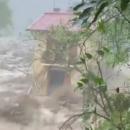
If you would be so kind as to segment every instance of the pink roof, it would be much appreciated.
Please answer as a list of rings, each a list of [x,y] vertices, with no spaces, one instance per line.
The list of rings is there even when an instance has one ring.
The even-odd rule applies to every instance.
[[[72,24],[69,24],[70,20],[73,18],[73,14],[69,12],[48,12],[46,13],[35,22],[26,30],[35,31],[46,31],[48,30],[52,27],[61,25],[63,26],[67,26],[67,27]]]

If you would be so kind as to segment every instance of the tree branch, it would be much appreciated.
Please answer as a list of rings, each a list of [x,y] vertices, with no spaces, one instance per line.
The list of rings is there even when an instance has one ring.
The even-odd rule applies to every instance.
[[[130,20],[126,17],[118,7],[115,7],[120,14],[124,19],[126,21],[130,24]]]
[[[67,119],[62,125],[63,126],[60,126],[59,130],[60,130],[64,129],[67,125],[67,128],[70,123],[68,122],[72,121],[74,123],[77,119],[85,114],[86,113],[78,113],[80,114],[76,114]],[[71,122],[71,124],[72,124],[72,123]]]

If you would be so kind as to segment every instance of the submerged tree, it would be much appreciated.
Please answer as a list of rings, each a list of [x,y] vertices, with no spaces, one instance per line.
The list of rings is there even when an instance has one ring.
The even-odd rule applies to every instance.
[[[10,10],[8,3],[9,5],[8,1],[9,2],[8,0],[0,0],[0,30],[6,29],[6,28],[10,27],[12,23],[11,14],[11,8]]]

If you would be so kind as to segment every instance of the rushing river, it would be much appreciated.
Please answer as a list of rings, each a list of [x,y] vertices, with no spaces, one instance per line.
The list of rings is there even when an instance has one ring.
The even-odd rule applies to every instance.
[[[74,100],[78,101],[77,98],[70,93],[68,93],[68,90],[64,90],[63,93],[63,97],[37,97],[30,95],[30,91],[33,87],[32,64],[34,51],[36,44],[31,41],[18,40],[20,39],[13,37],[2,37],[4,38],[0,38],[0,104],[0,130],[52,130],[50,129],[56,130],[60,127],[63,122],[75,112],[79,111],[81,105],[78,105]],[[75,127],[79,130],[79,125],[78,123]],[[67,101],[71,101],[71,103],[69,102]]]
[[[64,90],[58,92],[58,95],[54,95],[47,97],[35,96],[30,93],[33,88],[33,77],[32,70],[33,56],[36,43],[27,40],[21,40],[21,38],[9,37],[1,37],[0,40],[0,104],[0,130],[53,130],[58,130],[58,129],[64,121],[74,114],[78,112],[79,113],[81,109],[80,107],[82,106],[81,99],[71,93],[70,89],[64,88]],[[123,85],[125,84],[128,87],[129,83],[124,81],[128,79],[130,72],[129,66],[125,65],[121,67],[117,67],[114,72],[110,69],[106,69],[105,67],[103,71],[106,76],[109,85],[112,88]],[[81,130],[80,120],[72,127],[76,130]]]

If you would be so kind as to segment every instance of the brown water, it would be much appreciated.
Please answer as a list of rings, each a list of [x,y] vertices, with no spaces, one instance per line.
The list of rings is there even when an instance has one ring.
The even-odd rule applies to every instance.
[[[80,111],[80,99],[75,96],[75,95],[64,88],[62,91],[58,91],[58,94],[48,97],[38,97],[30,95],[30,91],[33,87],[33,78],[32,73],[31,66],[33,59],[33,54],[35,46],[35,43],[29,42],[24,42],[15,38],[9,37],[0,38],[0,93],[0,130],[51,130],[51,129],[55,130],[59,129],[59,128],[65,120],[75,113]]]
[[[48,97],[36,96],[30,95],[30,90],[33,89],[33,79],[31,65],[32,65],[34,48],[35,48],[36,44],[32,42],[26,41],[27,42],[14,38],[5,37],[0,39],[0,104],[0,130],[58,130],[65,120],[66,120],[75,113],[79,113],[81,110],[82,103],[80,98],[79,98],[73,93],[71,91],[64,88],[57,91],[57,94]],[[123,69],[119,73],[120,67],[116,68],[114,73],[110,70],[106,71],[104,68],[104,73],[108,79],[108,84],[112,87],[120,85],[125,85],[123,83],[130,84],[125,82],[130,73],[129,72],[130,70],[125,65],[120,69]],[[76,130],[81,130],[80,120],[72,126]]]

